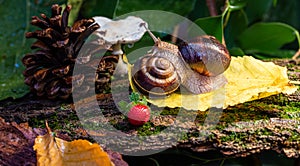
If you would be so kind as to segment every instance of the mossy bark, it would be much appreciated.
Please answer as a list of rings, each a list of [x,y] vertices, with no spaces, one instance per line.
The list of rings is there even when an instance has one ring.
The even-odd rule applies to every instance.
[[[97,95],[98,103],[103,112],[104,117],[94,117],[90,114],[91,125],[83,127],[76,114],[72,101],[53,101],[38,98],[31,94],[26,95],[25,97],[14,100],[8,99],[0,101],[0,117],[4,118],[7,122],[29,122],[29,125],[37,128],[44,127],[44,122],[47,120],[50,126],[55,132],[62,133],[69,136],[73,139],[83,138],[93,141],[94,139],[109,135],[109,133],[104,133],[100,126],[105,123],[109,123],[119,130],[129,134],[133,134],[143,136],[148,136],[158,134],[165,129],[175,123],[180,124],[176,130],[189,131],[184,134],[175,142],[168,142],[164,139],[149,137],[143,148],[146,150],[156,150],[170,146],[180,148],[187,148],[192,151],[199,152],[215,150],[220,152],[227,156],[244,156],[259,153],[263,150],[272,150],[290,157],[297,158],[300,154],[300,131],[299,127],[300,119],[300,90],[291,95],[285,95],[281,94],[272,96],[267,98],[240,104],[226,109],[216,116],[220,116],[216,126],[203,125],[209,111],[201,112],[184,110],[186,117],[197,114],[197,119],[193,122],[187,122],[182,119],[182,123],[175,119],[180,108],[171,109],[167,108],[162,109],[155,107],[152,108],[153,115],[151,121],[142,126],[138,127],[131,126],[128,122],[125,115],[118,111],[111,94],[101,94]],[[300,67],[287,60],[273,60],[277,64],[288,67],[288,73],[291,80],[299,81],[300,71]],[[95,98],[91,97],[84,100],[82,107],[88,113],[93,112],[90,108],[89,102]],[[107,145],[113,145],[115,139],[107,139]],[[133,146],[135,146],[136,142],[126,141]],[[129,148],[128,151],[134,151],[137,149]],[[173,137],[172,134],[167,137]]]

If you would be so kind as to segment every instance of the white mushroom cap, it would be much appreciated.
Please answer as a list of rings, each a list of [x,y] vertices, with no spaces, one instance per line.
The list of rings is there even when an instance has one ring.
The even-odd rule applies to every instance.
[[[100,25],[100,27],[101,27],[108,23],[108,22],[112,21],[112,20],[106,17],[99,16],[96,16],[92,18],[96,21],[94,22]]]
[[[128,16],[127,18],[114,21],[109,19],[105,17],[100,17],[96,16],[98,17],[93,17],[96,23],[100,24],[100,28],[95,31],[95,34],[100,38],[98,43],[102,43],[106,45],[113,45],[113,54],[118,55],[124,53],[121,49],[121,44],[134,43],[140,40],[146,31],[146,29],[148,25],[145,21],[138,17],[132,16]]]

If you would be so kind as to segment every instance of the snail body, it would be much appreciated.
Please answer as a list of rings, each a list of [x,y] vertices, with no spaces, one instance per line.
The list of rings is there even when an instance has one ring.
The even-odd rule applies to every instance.
[[[154,38],[155,44],[152,49],[147,55],[140,57],[138,61],[134,64],[132,81],[136,88],[142,93],[147,95],[151,94],[157,96],[163,96],[171,94],[178,89],[180,85],[181,85],[190,92],[196,94],[207,93],[222,86],[227,82],[225,77],[221,74],[228,68],[230,61],[230,56],[225,46],[218,42],[214,37],[208,36],[203,36],[195,38],[188,43],[182,43],[178,46],[157,39],[149,32],[152,37]],[[161,75],[162,71],[166,72],[163,77]],[[154,68],[160,69],[158,71]]]

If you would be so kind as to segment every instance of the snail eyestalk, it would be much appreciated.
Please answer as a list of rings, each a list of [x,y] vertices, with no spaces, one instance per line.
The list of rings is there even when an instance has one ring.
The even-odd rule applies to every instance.
[[[145,29],[146,29],[150,36],[156,44],[158,42],[161,41],[147,28],[144,24]]]

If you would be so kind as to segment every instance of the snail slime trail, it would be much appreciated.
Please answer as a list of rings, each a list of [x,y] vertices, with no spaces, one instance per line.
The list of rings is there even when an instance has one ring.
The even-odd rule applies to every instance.
[[[132,81],[136,88],[143,94],[147,96],[154,96],[163,97],[169,95],[177,90],[181,84],[191,93],[196,94],[206,93],[216,89],[222,86],[227,82],[224,76],[221,75],[229,66],[231,59],[228,51],[225,46],[220,43],[215,37],[206,35],[202,36],[198,36],[187,42],[181,42],[178,46],[173,44],[162,41],[154,36],[149,29],[145,27],[155,43],[151,50],[145,55],[139,58],[137,62],[134,64]]]

